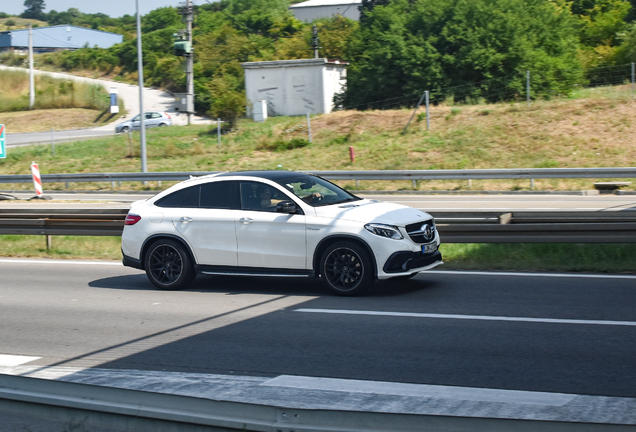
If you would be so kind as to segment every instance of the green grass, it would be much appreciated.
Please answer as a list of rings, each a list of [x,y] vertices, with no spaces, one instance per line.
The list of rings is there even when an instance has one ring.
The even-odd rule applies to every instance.
[[[445,264],[439,269],[452,270],[530,271],[608,273],[636,273],[636,244],[442,244],[441,249]],[[121,260],[120,237],[58,236],[52,237],[52,247],[47,252],[45,236],[0,235],[0,256],[59,259],[88,259]]]
[[[410,110],[373,111],[366,112],[346,111],[312,116],[312,143],[308,143],[305,117],[272,117],[262,124],[245,119],[239,121],[237,130],[223,135],[221,144],[217,146],[216,125],[175,127],[148,130],[147,139],[148,170],[152,172],[171,171],[219,171],[261,169],[318,170],[404,170],[506,168],[621,167],[636,166],[636,144],[632,138],[636,133],[636,104],[628,97],[599,96],[596,92],[593,97],[531,104],[500,104],[456,107],[442,106],[432,107],[431,130],[426,130],[425,122],[412,122],[406,134],[402,131],[411,114]],[[60,173],[140,172],[139,134],[134,132],[132,141],[125,135],[74,143],[56,144],[56,157],[52,156],[49,146],[11,148],[6,159],[0,161],[0,174],[28,174],[31,161],[37,161],[43,174]],[[594,182],[619,179],[535,179],[535,190],[591,190]],[[530,180],[474,180],[471,187],[475,190],[530,190]],[[339,182],[345,187],[366,190],[400,190],[413,188],[411,181],[391,182]],[[422,190],[467,190],[468,181],[420,181],[414,188]],[[110,189],[110,183],[73,185],[79,189]],[[123,189],[143,189],[140,183],[124,184]],[[633,183],[625,190],[636,190],[636,179],[625,179]],[[64,184],[46,185],[47,189],[62,189]],[[355,150],[355,162],[350,159],[350,146]],[[13,188],[31,188],[27,184]]]

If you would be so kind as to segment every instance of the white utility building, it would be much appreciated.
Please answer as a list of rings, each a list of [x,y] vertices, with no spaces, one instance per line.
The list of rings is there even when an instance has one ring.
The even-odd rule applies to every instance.
[[[296,19],[306,22],[311,22],[319,18],[329,18],[338,15],[357,21],[360,15],[359,8],[363,0],[310,0],[290,6],[289,10],[293,13]]]
[[[245,81],[248,117],[253,117],[254,113],[252,107],[266,105],[267,109],[266,116],[275,116],[279,115],[290,116],[298,115],[328,113],[332,111],[334,95],[341,92],[346,82],[346,67],[349,63],[323,58],[313,59],[287,60],[242,63],[245,73]]]

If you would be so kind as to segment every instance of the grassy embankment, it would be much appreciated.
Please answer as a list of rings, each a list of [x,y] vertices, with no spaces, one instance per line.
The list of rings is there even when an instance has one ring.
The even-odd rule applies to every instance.
[[[411,113],[407,110],[360,112],[340,112],[312,117],[313,144],[306,143],[307,129],[303,118],[271,118],[263,125],[242,119],[237,131],[224,135],[220,147],[210,126],[174,127],[148,131],[148,166],[150,171],[170,171],[272,169],[324,170],[331,169],[442,169],[542,167],[605,167],[634,166],[636,162],[636,146],[631,138],[636,131],[634,120],[636,106],[628,92],[616,90],[612,92],[587,91],[572,99],[535,103],[528,107],[524,104],[508,104],[465,106],[439,106],[432,109],[431,131],[426,131],[425,121],[414,121],[406,134],[401,133]],[[446,267],[500,270],[636,272],[636,245],[443,245]],[[43,173],[120,172],[140,171],[138,137],[135,133],[133,144],[124,136],[58,145],[54,158],[47,146],[12,148],[6,160],[0,162],[0,174],[27,174],[31,160],[37,160]],[[3,236],[0,251],[3,256],[33,256],[119,259],[119,245],[116,238],[53,238],[53,250],[47,252],[42,237]],[[573,190],[592,189],[594,180],[537,180],[534,188],[545,190]],[[346,188],[367,190],[412,190],[412,182],[339,182]],[[472,188],[478,190],[529,190],[529,181],[472,181]],[[467,190],[467,183],[459,181],[430,181],[416,184],[418,190]],[[110,183],[73,185],[80,189],[110,189]],[[142,184],[124,184],[121,189],[143,189]],[[349,160],[349,146],[353,146],[356,154],[355,164]],[[64,184],[45,184],[45,189],[64,189]],[[17,188],[30,189],[30,185],[13,185]],[[629,190],[635,190],[636,181],[632,180]],[[154,183],[144,188],[159,189]]]
[[[39,132],[72,128],[96,127],[104,125],[116,120],[109,112],[109,100],[106,91],[100,86],[92,85],[65,80],[56,79],[46,75],[38,75],[34,76],[35,98],[34,109],[29,111],[29,81],[28,74],[23,71],[16,71],[0,70],[0,124],[5,124],[9,133]]]

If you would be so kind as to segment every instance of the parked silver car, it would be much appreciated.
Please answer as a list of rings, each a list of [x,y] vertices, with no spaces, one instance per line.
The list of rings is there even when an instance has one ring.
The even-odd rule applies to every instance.
[[[145,117],[144,124],[146,128],[171,126],[172,121],[169,115],[165,112],[146,112]],[[140,114],[131,119],[118,124],[116,127],[116,133],[124,133],[133,130],[140,130]]]

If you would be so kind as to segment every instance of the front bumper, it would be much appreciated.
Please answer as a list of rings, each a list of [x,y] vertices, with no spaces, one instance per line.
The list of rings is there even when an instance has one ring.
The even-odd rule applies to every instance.
[[[383,266],[383,271],[388,274],[407,273],[414,269],[418,269],[429,266],[437,262],[442,262],[442,257],[441,252],[437,251],[429,254],[424,254],[420,252],[400,251],[391,255]]]

